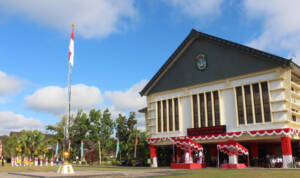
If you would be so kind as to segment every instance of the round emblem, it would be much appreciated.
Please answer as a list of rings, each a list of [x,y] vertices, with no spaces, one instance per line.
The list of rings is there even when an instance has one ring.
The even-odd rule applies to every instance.
[[[207,63],[206,56],[204,54],[200,54],[196,56],[195,61],[197,69],[201,70],[201,71],[205,69],[206,69],[207,65]]]

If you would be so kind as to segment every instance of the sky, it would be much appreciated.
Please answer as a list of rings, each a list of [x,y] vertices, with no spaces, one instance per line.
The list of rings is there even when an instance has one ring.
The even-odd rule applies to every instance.
[[[132,111],[136,111],[146,106],[146,99],[138,94],[190,32],[193,29],[275,54],[287,58],[291,58],[300,65],[300,13],[298,9],[300,1],[296,0],[271,0],[267,1],[255,0],[146,0],[47,0],[40,1],[32,0],[21,1],[15,0],[0,0],[0,134],[7,134],[11,131],[16,131],[24,129],[37,129],[44,130],[46,125],[57,123],[66,112],[67,100],[68,50],[72,25],[75,24],[75,45],[74,64],[72,76],[72,114],[79,109],[87,111],[93,108],[102,110],[109,108],[114,119],[120,113],[125,115]],[[144,118],[142,114],[137,114],[138,128],[144,130]]]

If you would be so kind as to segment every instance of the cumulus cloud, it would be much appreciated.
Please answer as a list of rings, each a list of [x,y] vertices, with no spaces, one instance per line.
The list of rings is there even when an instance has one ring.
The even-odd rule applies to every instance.
[[[79,34],[87,38],[94,37],[104,37],[112,33],[119,32],[126,29],[138,16],[137,10],[134,6],[134,0],[41,0],[43,1],[31,0],[22,1],[16,0],[0,0],[0,7],[6,12],[10,14],[15,14],[24,16],[31,20],[33,20],[39,24],[42,24],[48,26],[64,31],[70,30],[71,24],[75,23],[77,27],[76,29]]]
[[[255,0],[245,0],[244,4],[248,17],[255,19],[263,19],[263,28],[261,34],[255,39],[251,41],[248,45],[265,50],[269,50],[275,52],[287,51],[289,53],[289,57],[295,56],[298,63],[300,62],[300,15],[299,11],[300,1],[296,0],[289,0],[288,2],[280,0],[267,1]]]
[[[24,81],[20,79],[13,76],[8,75],[2,71],[0,71],[0,103],[4,103],[8,102],[11,96],[16,94],[22,90]]]
[[[124,111],[128,111],[128,110],[132,111],[136,111],[146,106],[146,102],[145,97],[142,97],[138,94],[147,83],[147,81],[145,80],[143,80],[135,84],[130,88],[128,90],[120,91],[106,91],[104,94],[105,98],[110,100],[112,103],[112,104],[116,109],[117,110]]]
[[[204,16],[212,15],[213,14],[215,15],[221,12],[221,5],[223,1],[224,0],[183,0],[164,0],[164,1],[177,9],[181,11],[180,12],[190,16],[194,18],[200,18]]]
[[[56,86],[49,86],[40,89],[35,92],[31,95],[26,96],[25,99],[26,106],[31,109],[40,112],[46,112],[51,114],[60,116],[67,112],[67,88],[63,88]],[[72,85],[72,89],[71,106],[72,111],[76,111],[79,109],[90,109],[95,106],[102,102],[102,96],[100,91],[97,87],[84,85],[85,84],[78,84],[76,85]]]
[[[7,134],[11,131],[19,131],[25,129],[40,129],[43,127],[43,123],[39,120],[38,120],[31,118],[26,118],[25,116],[8,111],[4,111],[0,112],[0,134]]]
[[[144,114],[137,112],[140,108],[146,107],[146,98],[139,95],[139,93],[147,83],[147,81],[145,80],[141,80],[141,81],[135,84],[130,88],[126,90],[116,91],[106,91],[104,94],[105,99],[111,101],[112,105],[113,106],[109,107],[110,110],[113,118],[117,118],[120,112],[123,115],[127,115],[125,114],[131,111],[136,112],[137,126],[137,128],[143,131],[145,130],[145,118]]]
[[[12,76],[10,76],[5,73],[1,71],[0,72],[0,84],[1,82],[0,89],[0,97],[6,96],[9,95],[14,94],[22,89],[22,81],[19,79]]]

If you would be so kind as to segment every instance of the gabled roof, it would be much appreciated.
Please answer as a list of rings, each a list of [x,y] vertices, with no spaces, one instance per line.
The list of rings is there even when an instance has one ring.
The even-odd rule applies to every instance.
[[[233,42],[220,38],[200,32],[199,32],[194,29],[192,29],[188,36],[185,39],[175,51],[163,65],[147,84],[142,90],[140,93],[141,96],[147,95],[148,93],[155,84],[159,79],[170,66],[176,58],[177,55],[185,49],[185,48],[189,43],[189,42],[193,41],[197,39],[204,39],[218,44],[219,45],[223,46],[237,49],[242,52],[249,54],[263,57],[272,61],[276,63],[279,63],[284,66],[291,66],[291,64],[297,68],[299,69],[299,66],[293,62],[289,59],[288,59],[275,55],[259,50],[243,45]]]

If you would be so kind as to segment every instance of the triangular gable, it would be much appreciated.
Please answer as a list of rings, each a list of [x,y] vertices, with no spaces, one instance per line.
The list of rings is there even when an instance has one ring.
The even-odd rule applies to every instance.
[[[245,46],[225,40],[192,30],[188,36],[172,55],[150,81],[139,94],[144,95],[148,95],[153,93],[165,91],[208,82],[256,72],[273,68],[284,65],[288,66],[291,64],[291,60],[290,60],[261,51]],[[200,54],[204,54],[207,62],[207,67],[201,71],[196,66],[196,57]]]

